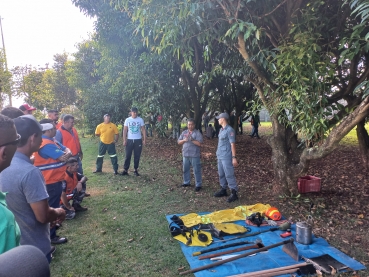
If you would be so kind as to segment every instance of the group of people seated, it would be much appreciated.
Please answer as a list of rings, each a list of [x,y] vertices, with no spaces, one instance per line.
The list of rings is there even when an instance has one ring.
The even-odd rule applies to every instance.
[[[17,255],[19,251],[26,253],[35,253],[33,248],[22,248],[14,253],[9,251],[22,245],[30,245],[36,247],[37,251],[43,253],[43,260],[50,262],[56,247],[51,244],[67,243],[67,238],[56,236],[56,231],[65,219],[73,219],[77,212],[88,210],[81,206],[83,199],[89,195],[86,191],[86,184],[87,178],[83,174],[81,160],[83,156],[77,132],[74,126],[74,117],[70,115],[64,115],[63,122],[59,122],[59,115],[57,110],[48,110],[48,119],[37,121],[32,114],[35,108],[25,103],[22,109],[8,107],[2,110],[0,116],[0,238],[0,264],[10,257]],[[4,273],[0,267],[0,275]],[[40,266],[44,261],[39,261]]]

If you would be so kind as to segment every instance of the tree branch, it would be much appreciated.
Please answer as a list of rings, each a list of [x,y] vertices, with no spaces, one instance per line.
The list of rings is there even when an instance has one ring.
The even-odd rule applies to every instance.
[[[369,97],[366,97],[362,102],[356,109],[356,110],[343,119],[340,124],[333,128],[321,146],[310,148],[306,148],[301,156],[301,161],[302,163],[307,161],[316,159],[324,157],[332,152],[344,136],[345,136],[362,120],[369,115]]]
[[[276,11],[279,7],[285,3],[286,3],[287,0],[284,0],[284,1],[277,5],[277,7],[270,12],[266,14],[260,16],[257,18],[262,19],[264,17],[266,17],[270,15]]]
[[[240,53],[244,59],[250,66],[256,75],[267,85],[273,90],[275,90],[275,88],[274,84],[270,81],[269,80],[266,75],[250,57],[250,56],[246,48],[245,42],[243,36],[245,35],[242,33],[241,32],[238,36],[238,41],[237,48]]]

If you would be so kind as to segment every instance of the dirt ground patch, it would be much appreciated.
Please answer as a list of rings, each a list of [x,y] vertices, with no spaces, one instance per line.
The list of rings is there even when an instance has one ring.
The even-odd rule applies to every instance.
[[[247,135],[250,130],[245,128],[244,134],[237,136],[237,154],[240,165],[236,170],[236,177],[239,187],[240,205],[247,205],[259,202],[273,205],[279,208],[283,215],[293,221],[305,220],[309,212],[310,203],[315,203],[311,213],[314,220],[314,234],[324,238],[334,246],[367,266],[369,265],[369,235],[367,231],[369,224],[369,176],[362,165],[357,146],[341,146],[327,157],[312,162],[308,174],[322,178],[322,190],[318,193],[310,193],[293,196],[274,195],[271,189],[274,176],[271,160],[271,149],[266,140],[266,134],[270,133],[271,129],[260,129],[261,139],[253,139]],[[181,155],[181,147],[172,139],[164,139],[150,138],[145,152],[152,157],[162,157],[180,170],[182,166]],[[209,140],[205,139],[202,154],[203,185],[216,192],[219,188],[215,151],[217,146],[217,139]],[[206,205],[202,207],[204,211],[212,210],[217,206],[219,210],[219,199],[213,197],[210,193],[202,195],[206,200]]]

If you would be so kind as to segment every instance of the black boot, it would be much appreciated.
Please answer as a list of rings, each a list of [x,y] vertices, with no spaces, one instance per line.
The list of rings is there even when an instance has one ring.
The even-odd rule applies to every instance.
[[[215,193],[214,196],[217,197],[221,197],[228,196],[227,191],[226,189],[222,188],[222,189]]]
[[[236,201],[238,199],[237,192],[237,191],[233,189],[231,190],[231,194],[230,196],[227,200],[227,202],[230,202],[228,203]]]
[[[85,207],[83,207],[78,203],[73,203],[73,207],[75,210],[75,212],[83,211],[87,211],[89,209]]]

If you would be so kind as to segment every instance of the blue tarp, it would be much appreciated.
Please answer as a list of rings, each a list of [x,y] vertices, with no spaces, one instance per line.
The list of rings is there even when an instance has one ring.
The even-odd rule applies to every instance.
[[[230,262],[194,273],[195,277],[221,277],[244,273],[252,272],[292,265],[304,262],[303,259],[297,262],[282,250],[282,245],[257,254],[254,256],[250,256],[238,259],[234,261]],[[351,258],[337,249],[329,245],[327,241],[322,238],[317,238],[313,236],[313,242],[309,245],[305,245],[295,242],[299,255],[308,258],[318,257],[327,253],[337,260],[354,270],[362,270],[367,268],[357,261]],[[209,259],[199,260],[199,256],[192,256],[192,253],[206,249],[227,244],[221,242],[205,247],[195,247],[187,246],[179,242],[182,250],[191,268],[192,269],[216,262]],[[279,236],[286,231],[279,231],[261,233],[255,236],[243,238],[230,241],[233,243],[243,241],[254,241],[260,238],[265,246],[277,243],[290,238],[290,236],[284,239]],[[245,221],[235,221],[235,223],[252,228],[250,232],[256,232],[269,229],[271,227],[254,227],[246,225]],[[237,247],[229,248],[207,253],[203,255],[216,253],[235,248],[242,247],[237,245]],[[293,238],[295,239],[296,230],[296,226],[292,224],[291,229]],[[170,218],[174,215],[167,215],[166,218],[170,224]],[[236,236],[226,236],[225,239],[231,238]],[[231,254],[236,254],[245,253],[246,251]],[[289,275],[280,275],[282,276],[290,276]],[[214,241],[218,241],[215,237]]]

